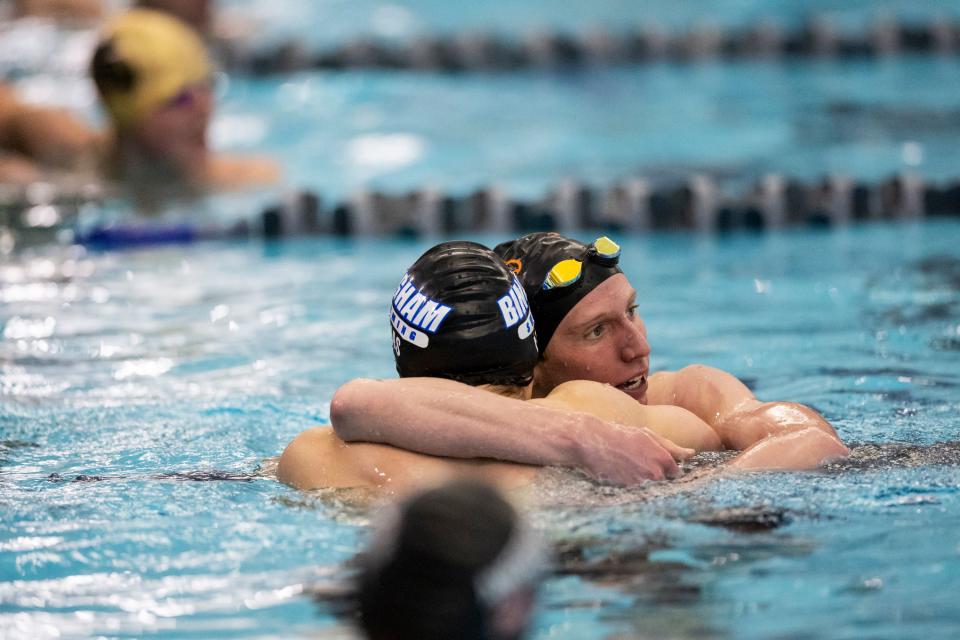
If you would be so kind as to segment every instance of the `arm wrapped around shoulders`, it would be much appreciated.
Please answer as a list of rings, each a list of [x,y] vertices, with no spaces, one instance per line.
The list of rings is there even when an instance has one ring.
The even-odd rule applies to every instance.
[[[403,378],[394,380],[353,380],[338,389],[331,403],[331,422],[338,435],[347,442],[378,442],[426,454],[458,458],[487,458],[528,464],[569,466],[581,469],[593,477],[618,484],[633,484],[649,479],[661,479],[679,473],[674,458],[683,459],[694,452],[679,447],[646,430],[623,426],[588,414],[500,396],[484,390],[448,380],[433,378]]]

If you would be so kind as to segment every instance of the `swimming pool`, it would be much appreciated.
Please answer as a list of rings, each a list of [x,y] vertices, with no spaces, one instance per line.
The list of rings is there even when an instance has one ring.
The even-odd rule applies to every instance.
[[[253,196],[225,197],[207,207],[180,207],[172,211],[170,221],[229,228],[239,219],[252,220],[268,205],[287,198],[291,190],[308,190],[320,195],[323,225],[329,228],[335,206],[370,190],[400,197],[413,192],[463,199],[479,188],[493,185],[507,201],[537,202],[569,178],[591,190],[595,209],[613,186],[641,176],[652,194],[669,198],[695,176],[705,176],[719,188],[719,197],[743,205],[745,195],[772,173],[798,180],[811,193],[824,176],[840,176],[875,186],[896,174],[915,176],[929,185],[951,186],[954,211],[959,210],[960,179],[955,170],[954,140],[960,137],[957,84],[952,81],[960,72],[960,58],[904,57],[880,61],[796,61],[787,65],[753,61],[599,69],[560,73],[477,74],[459,76],[381,72],[327,73],[315,71],[258,79],[233,75],[220,86],[225,99],[211,130],[215,147],[239,153],[269,153],[280,159],[287,178],[282,188]],[[59,85],[47,76],[23,82],[34,91],[58,91]],[[120,218],[136,213],[121,205],[115,211]],[[684,215],[653,215],[658,220],[681,220]],[[95,109],[81,99],[78,105],[95,118]],[[85,94],[77,85],[63,94]],[[111,217],[98,215],[91,222],[108,222]]]
[[[703,172],[734,190],[772,171],[808,180],[833,172],[873,181],[907,170],[932,180],[956,179],[953,139],[960,134],[960,89],[953,80],[960,74],[960,59],[900,58],[887,61],[797,62],[786,66],[761,62],[667,65],[557,74],[536,73],[453,76],[367,72],[344,74],[309,72],[263,79],[231,77],[211,133],[216,147],[237,152],[268,151],[282,158],[289,186],[314,189],[330,200],[342,199],[360,187],[396,192],[428,186],[460,195],[482,185],[499,184],[514,196],[539,197],[560,179],[572,176],[599,187],[629,176],[643,175],[664,181]],[[66,81],[67,90],[46,78],[22,82],[34,95],[74,96],[73,105],[96,117],[89,88],[82,80]]]
[[[521,0],[501,0],[465,5],[433,0],[398,0],[387,3],[376,0],[324,0],[308,3],[268,3],[261,0],[224,0],[219,6],[257,18],[260,39],[292,38],[314,46],[348,39],[360,35],[377,35],[389,38],[401,38],[469,30],[488,30],[510,35],[544,29],[571,32],[593,27],[619,27],[643,24],[668,29],[686,29],[706,24],[724,27],[736,27],[767,20],[775,20],[787,27],[796,25],[813,16],[820,16],[836,22],[844,30],[860,30],[878,17],[897,17],[908,20],[923,20],[935,16],[956,17],[960,12],[956,7],[934,0],[856,0],[840,3],[823,0],[690,0],[680,3],[663,0],[650,0],[640,3],[623,0],[598,0],[590,3],[562,0],[547,5]],[[322,23],[323,29],[313,28]]]
[[[237,102],[228,104],[219,130],[223,146],[262,145],[289,159],[292,182],[338,198],[361,186],[396,192],[428,185],[457,195],[491,182],[502,186],[511,194],[537,198],[562,177],[572,176],[596,186],[637,174],[670,181],[701,171],[735,190],[771,171],[810,180],[834,171],[865,180],[879,180],[899,171],[911,171],[937,181],[956,178],[952,140],[960,131],[957,85],[948,80],[960,74],[960,60],[907,58],[879,64],[798,62],[787,67],[755,62],[684,66],[661,64],[643,68],[598,70],[584,73],[444,76],[367,73],[342,75],[311,72],[275,79],[239,82],[231,88]],[[235,125],[258,121],[262,137],[254,143],[252,128]],[[260,114],[251,120],[233,120],[251,112]],[[422,117],[436,109],[437,118]]]
[[[599,188],[625,178],[645,175],[656,183],[676,182],[696,173],[711,176],[726,190],[737,194],[767,173],[780,173],[810,182],[832,172],[872,183],[904,171],[935,181],[957,180],[953,140],[960,135],[960,84],[960,56],[901,56],[879,59],[826,59],[707,61],[695,64],[656,63],[629,67],[603,67],[560,72],[472,73],[457,75],[363,71],[340,73],[312,71],[258,78],[235,73],[218,85],[222,101],[210,131],[214,147],[232,152],[271,152],[282,160],[288,187],[314,190],[333,203],[362,188],[396,193],[429,187],[460,196],[483,185],[500,185],[511,197],[538,198],[563,178],[572,177]],[[77,109],[93,121],[101,119],[89,81],[78,76],[89,53],[78,43],[72,49],[78,61],[73,73],[32,75],[16,80],[22,92],[33,100]],[[861,6],[859,16],[871,15]]]
[[[301,239],[272,244],[231,242],[109,253],[43,246],[0,260],[0,637],[289,638],[337,630],[336,619],[310,596],[340,583],[340,564],[357,550],[367,515],[338,501],[299,494],[255,472],[299,431],[327,419],[332,391],[350,377],[393,377],[385,310],[400,273],[432,241]],[[548,471],[533,508],[536,521],[562,552],[557,570],[546,583],[532,634],[537,638],[667,637],[686,638],[953,638],[960,627],[955,585],[960,563],[959,453],[958,440],[960,317],[960,222],[932,221],[921,225],[894,224],[714,237],[678,234],[618,237],[652,337],[655,370],[702,361],[741,375],[763,398],[789,398],[818,407],[856,447],[853,460],[813,474],[751,476],[623,490],[595,486],[574,474]],[[429,186],[457,194],[494,182],[520,197],[537,197],[566,175],[600,185],[637,173],[665,182],[701,172],[736,190],[772,170],[810,180],[832,171],[871,181],[905,169],[932,180],[955,179],[960,97],[957,58],[899,56],[881,60],[818,60],[667,63],[576,72],[460,75],[310,72],[256,79],[235,74],[219,86],[224,104],[214,123],[213,141],[222,150],[275,152],[286,165],[288,185],[340,200],[359,187],[398,191]],[[484,27],[511,34],[646,20],[682,30],[706,13],[721,26],[748,25],[776,12],[788,25],[822,9],[851,29],[862,29],[878,11],[921,17],[955,9],[936,2],[806,2],[567,2],[546,20],[540,4],[507,0],[470,5],[427,1],[272,3],[229,1],[268,18],[265,38],[295,37],[317,47],[390,26],[395,37]],[[86,59],[76,54],[61,71],[18,78],[21,88],[38,101],[71,106],[97,119],[89,85],[76,76]],[[32,50],[42,70],[59,36],[42,31]],[[233,200],[197,215],[232,215],[251,202]],[[82,34],[61,44],[75,53],[88,43]]]
[[[365,513],[290,489],[252,473],[302,429],[325,420],[334,388],[354,376],[393,376],[385,309],[400,273],[430,241],[312,239],[277,243],[209,243],[192,247],[105,253],[55,248],[35,250],[0,266],[0,636],[15,638],[81,637],[238,638],[308,637],[337,623],[305,593],[329,588],[341,574],[335,566],[358,549]],[[550,471],[539,493],[534,519],[563,552],[558,571],[544,585],[533,638],[704,637],[950,638],[956,635],[960,618],[953,587],[960,564],[960,450],[937,442],[958,440],[960,313],[960,223],[945,221],[719,237],[671,234],[623,238],[625,268],[638,288],[658,370],[700,360],[729,370],[747,380],[762,398],[787,398],[811,404],[831,419],[845,439],[858,445],[852,461],[817,473],[726,478],[699,485],[665,484],[626,490],[597,487],[574,475]]]

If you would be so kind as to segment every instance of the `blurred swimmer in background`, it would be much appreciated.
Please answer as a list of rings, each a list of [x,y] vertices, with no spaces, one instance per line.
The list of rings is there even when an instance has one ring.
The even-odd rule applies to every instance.
[[[120,16],[107,27],[91,61],[91,74],[112,125],[112,133],[107,154],[108,175],[114,176],[142,193],[163,196],[273,184],[280,178],[276,163],[264,158],[236,157],[213,153],[208,144],[208,128],[214,104],[212,66],[203,44],[195,32],[164,12],[137,9]]]
[[[534,607],[537,587],[548,560],[541,540],[515,509],[493,486],[473,480],[457,480],[416,494],[399,505],[388,507],[375,528],[368,549],[360,556],[357,595],[360,627],[370,640],[504,640],[523,637]]]
[[[213,67],[201,38],[188,26],[166,12],[135,8],[118,16],[105,27],[91,61],[90,72],[111,127],[100,135],[64,111],[32,107],[19,102],[9,89],[0,87],[0,145],[14,152],[0,168],[0,180],[22,183],[36,180],[48,170],[59,171],[64,179],[102,182],[130,195],[141,208],[158,208],[167,200],[195,196],[214,191],[270,186],[279,180],[280,170],[272,160],[258,157],[235,157],[210,151],[207,132],[214,106]]]

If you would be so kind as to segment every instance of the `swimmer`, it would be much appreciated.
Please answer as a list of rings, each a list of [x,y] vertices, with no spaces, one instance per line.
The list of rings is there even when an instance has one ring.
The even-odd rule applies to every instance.
[[[243,158],[211,153],[207,143],[207,130],[213,107],[212,66],[202,43],[196,34],[177,19],[158,11],[136,9],[123,14],[107,27],[92,59],[91,73],[114,129],[109,156],[109,173],[128,183],[138,186],[140,191],[172,194],[234,189],[275,183],[279,177],[278,167],[264,158]]]
[[[539,359],[530,306],[517,278],[493,252],[474,242],[443,243],[426,252],[408,271],[397,290],[390,311],[395,361],[402,380],[418,380],[441,393],[419,407],[418,418],[425,424],[434,424],[434,408],[458,403],[460,385],[495,398],[511,400],[509,420],[517,427],[515,435],[505,434],[509,447],[530,434],[521,425],[546,424],[584,425],[577,446],[620,458],[636,456],[652,460],[659,478],[678,473],[673,458],[684,459],[694,452],[655,432],[659,428],[682,437],[698,438],[706,427],[690,412],[673,406],[664,414],[638,404],[621,390],[591,381],[567,381],[544,398],[530,400],[535,367]],[[531,483],[538,467],[476,459],[467,460],[429,456],[380,444],[343,442],[330,427],[317,427],[301,433],[284,451],[278,465],[278,479],[297,488],[374,488],[391,492],[401,492],[455,475],[472,474],[510,489]],[[733,467],[744,469],[809,468],[846,452],[840,441],[818,429],[806,429],[766,440],[738,456]],[[598,436],[617,441],[621,448],[612,451]],[[336,396],[330,408],[334,426],[339,412]],[[458,429],[455,413],[442,428]],[[479,451],[474,458],[492,457]],[[534,465],[547,464],[537,460],[526,461]]]
[[[440,376],[468,388],[478,387],[483,394],[522,397],[530,382],[538,354],[529,309],[523,319],[513,318],[510,325],[497,301],[519,290],[516,278],[490,249],[468,241],[440,244],[426,252],[407,271],[400,286],[414,286],[424,303],[423,313],[408,322],[391,309],[394,355],[400,376]],[[316,427],[303,432],[293,440],[280,457],[276,474],[281,481],[301,489],[374,487],[396,493],[439,482],[457,474],[471,475],[510,489],[527,484],[536,472],[536,467],[484,460],[461,460],[433,457],[379,444],[347,444],[338,438],[331,427]]]
[[[735,376],[705,365],[691,365],[679,371],[658,373],[648,377],[650,352],[645,325],[637,312],[636,293],[619,266],[619,248],[606,237],[589,246],[555,233],[536,233],[499,245],[495,250],[518,275],[529,297],[538,329],[541,355],[534,372],[532,397],[581,397],[563,383],[575,380],[590,380],[617,388],[633,400],[633,406],[656,405],[683,409],[700,419],[727,448],[743,450],[769,437],[815,428],[836,441],[836,431],[818,414],[807,406],[789,402],[761,402]],[[630,455],[618,455],[624,445],[617,431],[591,431],[591,427],[575,420],[558,421],[541,414],[515,419],[522,403],[444,380],[402,379],[385,381],[355,380],[338,389],[331,404],[331,421],[338,435],[346,442],[377,442],[439,456],[488,457],[522,463],[580,467],[591,476],[622,484],[663,477],[664,470],[632,447]],[[607,419],[624,419],[624,402],[595,403],[594,409]],[[763,465],[769,465],[782,443],[768,448]],[[782,464],[790,469],[794,461],[789,455]]]
[[[369,548],[361,555],[357,594],[360,626],[370,640],[443,640],[455,638],[501,639],[522,637],[533,609],[537,583],[546,566],[546,554],[541,541],[504,497],[489,485],[475,481],[459,480],[419,493],[398,506],[389,507],[374,530]]]
[[[263,158],[230,156],[211,152],[207,141],[208,127],[213,108],[213,68],[201,39],[188,26],[164,12],[136,9],[123,13],[106,26],[91,61],[91,74],[111,125],[109,131],[99,135],[62,112],[28,106],[10,98],[0,114],[0,132],[7,128],[7,138],[18,140],[18,175],[32,178],[50,167],[52,158],[57,158],[60,166],[90,180],[107,181],[129,192],[142,208],[153,209],[170,199],[197,196],[207,192],[273,185],[280,178],[277,164]],[[24,169],[23,161],[36,163],[33,177]]]

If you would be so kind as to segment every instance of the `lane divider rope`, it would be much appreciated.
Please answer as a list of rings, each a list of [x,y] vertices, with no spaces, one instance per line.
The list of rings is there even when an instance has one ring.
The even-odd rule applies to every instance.
[[[661,61],[699,61],[717,58],[726,59],[857,58],[886,57],[902,54],[960,55],[960,20],[940,16],[921,22],[898,21],[891,18],[878,18],[867,28],[852,34],[825,17],[815,17],[790,30],[775,22],[763,22],[731,29],[708,26],[673,33],[650,27],[615,30],[596,29],[579,33],[535,32],[510,38],[492,33],[474,32],[442,36],[424,36],[408,42],[393,42],[373,37],[361,37],[319,52],[312,51],[304,42],[288,41],[257,51],[238,43],[225,43],[220,56],[227,68],[262,74],[280,73],[308,69],[339,70],[369,69],[424,70],[447,72],[487,71],[512,71],[542,68],[637,64]]]
[[[431,188],[404,193],[356,192],[344,201],[326,205],[320,195],[309,191],[294,192],[257,214],[227,224],[184,220],[174,223],[135,218],[108,224],[84,223],[99,204],[87,194],[62,195],[44,200],[29,199],[25,193],[0,199],[0,254],[10,252],[16,244],[56,241],[108,247],[190,242],[207,239],[240,238],[273,238],[326,235],[341,236],[425,236],[479,233],[516,234],[543,229],[570,233],[585,229],[605,229],[637,233],[661,230],[692,230],[709,233],[742,229],[761,230],[797,226],[841,226],[859,221],[916,220],[939,216],[960,216],[960,178],[942,183],[926,182],[914,174],[903,173],[878,182],[862,182],[837,173],[807,182],[775,174],[765,175],[740,193],[729,193],[707,175],[697,175],[669,186],[654,186],[648,178],[629,178],[604,187],[593,187],[573,179],[562,180],[538,200],[511,198],[502,187],[488,186],[465,195],[446,194]]]

